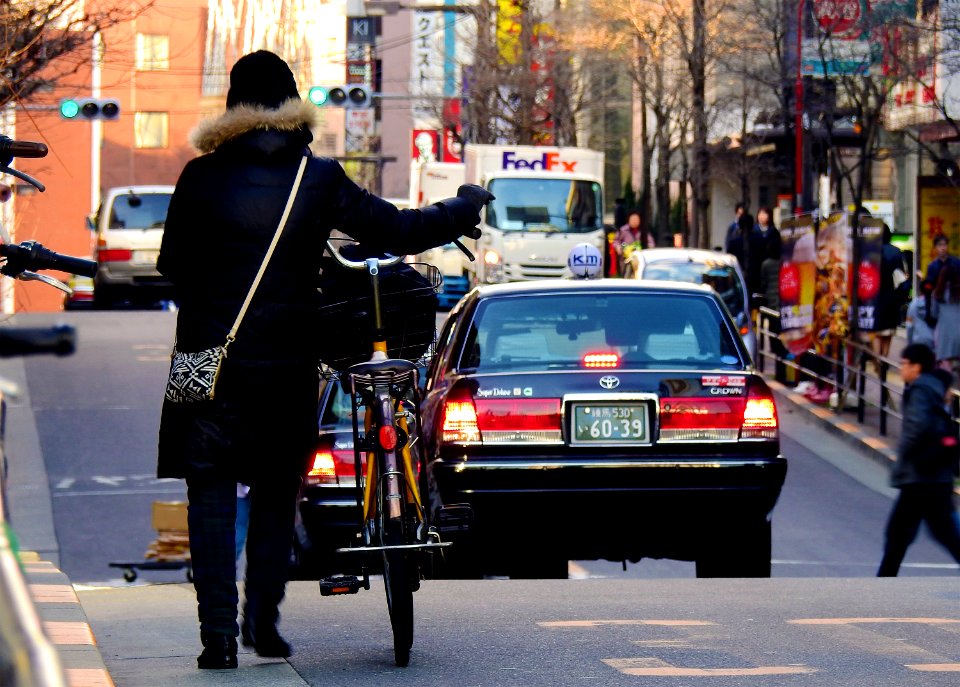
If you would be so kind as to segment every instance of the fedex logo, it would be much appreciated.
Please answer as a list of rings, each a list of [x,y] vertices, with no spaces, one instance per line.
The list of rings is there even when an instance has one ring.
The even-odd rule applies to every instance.
[[[544,152],[541,157],[530,160],[518,158],[516,151],[508,151],[503,153],[502,162],[502,169],[529,170],[559,171],[568,172],[574,172],[578,161],[573,161],[561,160],[558,152]]]

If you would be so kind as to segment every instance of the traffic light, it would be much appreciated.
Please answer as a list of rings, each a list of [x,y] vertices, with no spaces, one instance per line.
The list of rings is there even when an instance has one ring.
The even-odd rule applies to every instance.
[[[73,98],[69,99],[61,99],[59,107],[60,117],[67,120],[75,120],[88,121],[96,119],[107,120],[114,120],[118,118],[120,113],[120,105],[116,99],[88,98]]]
[[[308,90],[308,100],[318,107],[322,107],[367,108],[371,106],[371,93],[367,86],[360,84],[349,84],[329,87],[325,86],[314,86]]]

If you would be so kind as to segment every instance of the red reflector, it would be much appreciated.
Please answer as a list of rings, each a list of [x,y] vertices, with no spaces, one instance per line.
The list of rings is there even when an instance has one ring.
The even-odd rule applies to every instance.
[[[584,367],[589,368],[616,368],[619,364],[619,354],[611,352],[606,352],[602,353],[588,353],[583,356],[582,362]]]
[[[109,249],[105,250],[99,250],[97,253],[97,260],[100,262],[123,261],[128,261],[132,260],[132,250],[118,249]]]
[[[380,427],[379,432],[379,441],[382,448],[387,451],[391,451],[396,448],[398,441],[398,436],[395,428],[391,425],[385,425]]]
[[[560,430],[562,426],[561,415],[561,399],[479,399],[475,402],[478,427],[482,432],[491,431],[556,430]]]

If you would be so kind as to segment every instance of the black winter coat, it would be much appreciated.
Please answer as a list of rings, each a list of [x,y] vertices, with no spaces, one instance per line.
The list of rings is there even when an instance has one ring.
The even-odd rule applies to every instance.
[[[479,223],[479,214],[470,202],[457,198],[420,210],[400,210],[353,184],[336,161],[310,157],[284,232],[226,358],[213,402],[197,404],[164,404],[160,430],[158,476],[183,477],[214,473],[246,482],[295,473],[302,475],[317,435],[318,358],[315,343],[323,336],[336,336],[336,332],[318,330],[314,315],[318,304],[317,281],[323,249],[332,229],[339,229],[372,248],[397,254],[413,253],[448,243]],[[277,110],[240,106],[201,124],[191,138],[203,155],[185,165],[170,203],[157,269],[174,283],[178,300],[177,349],[198,351],[223,344],[276,230],[302,155],[307,154],[316,108],[292,100]]]
[[[906,387],[903,398],[903,420],[901,436],[897,451],[897,459],[891,469],[891,486],[898,487],[913,484],[952,484],[954,479],[953,467],[948,461],[935,459],[934,443],[939,432],[948,430],[948,426],[938,426],[943,420],[937,410],[943,406],[946,390],[943,383],[932,374],[924,373]]]

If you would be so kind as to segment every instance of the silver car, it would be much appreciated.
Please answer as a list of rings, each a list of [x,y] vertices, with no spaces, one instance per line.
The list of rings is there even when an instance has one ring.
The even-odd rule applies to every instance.
[[[671,281],[710,285],[720,296],[730,313],[752,357],[756,356],[756,338],[750,314],[750,295],[746,287],[746,281],[738,261],[733,255],[709,250],[685,248],[654,248],[632,252],[627,259],[627,273],[632,279]]]

